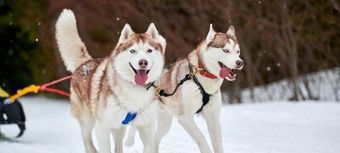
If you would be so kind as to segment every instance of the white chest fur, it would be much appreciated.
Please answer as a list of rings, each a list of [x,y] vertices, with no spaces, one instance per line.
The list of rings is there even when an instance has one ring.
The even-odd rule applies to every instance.
[[[126,108],[127,110],[137,112],[143,109],[150,103],[155,99],[155,93],[153,87],[148,90],[146,90],[146,88],[142,86],[137,86],[120,78],[117,78],[117,86],[112,87],[114,88],[115,96],[117,96],[117,101],[118,99],[119,104]]]
[[[146,90],[146,88],[141,86],[137,86],[117,76],[116,85],[110,87],[114,93],[107,98],[107,105],[101,107],[98,113],[98,123],[105,126],[114,127],[118,127],[122,125],[122,122],[125,118],[128,112],[135,112],[137,113],[136,117],[130,124],[137,126],[144,125],[156,119],[158,106],[158,101],[155,101],[155,92],[153,88]]]
[[[125,118],[127,114],[127,113],[131,112],[121,105],[113,95],[110,95],[107,99],[107,105],[102,105],[99,109],[97,113],[97,123],[101,125],[102,126],[113,128],[117,128],[123,125],[122,122]],[[136,112],[137,114],[134,120],[131,121],[130,124],[136,126],[142,126],[156,120],[157,118],[158,101],[150,101],[144,108]]]

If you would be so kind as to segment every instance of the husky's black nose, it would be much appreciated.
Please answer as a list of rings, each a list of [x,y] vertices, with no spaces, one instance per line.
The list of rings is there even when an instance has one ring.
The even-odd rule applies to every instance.
[[[244,64],[242,60],[237,60],[236,63],[237,67],[239,68],[243,66]]]
[[[148,63],[147,60],[143,59],[139,61],[139,64],[140,68],[144,68],[143,69],[147,67]]]

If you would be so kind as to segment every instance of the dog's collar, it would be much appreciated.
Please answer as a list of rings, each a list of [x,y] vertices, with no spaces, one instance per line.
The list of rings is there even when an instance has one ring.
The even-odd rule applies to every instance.
[[[215,79],[218,78],[218,77],[211,73],[206,70],[202,62],[198,62],[198,72],[203,76],[211,79]]]

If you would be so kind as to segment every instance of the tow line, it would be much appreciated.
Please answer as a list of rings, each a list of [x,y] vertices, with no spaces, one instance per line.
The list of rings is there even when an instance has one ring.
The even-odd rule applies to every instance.
[[[70,75],[65,77],[64,77],[57,80],[52,81],[41,85],[31,85],[26,87],[22,89],[17,90],[16,94],[8,97],[4,102],[4,104],[9,104],[13,103],[19,98],[29,93],[37,93],[40,91],[50,92],[53,93],[61,95],[67,97],[69,97],[70,94],[64,91],[57,89],[48,87],[64,81],[67,80],[71,79],[72,75]]]

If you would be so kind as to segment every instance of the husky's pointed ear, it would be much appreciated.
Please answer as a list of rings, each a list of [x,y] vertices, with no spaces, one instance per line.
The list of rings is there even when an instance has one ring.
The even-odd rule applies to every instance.
[[[150,23],[150,24],[146,32],[146,34],[148,34],[149,35],[159,43],[160,43],[164,51],[165,51],[166,46],[166,42],[165,38],[161,35],[159,33],[155,25],[153,24],[155,23]]]
[[[207,34],[206,41],[207,43],[211,42],[214,38],[216,34],[216,32],[213,28],[213,24],[210,24],[208,35]]]
[[[226,34],[233,36],[235,36],[235,31],[233,26],[230,26],[228,29],[227,33]]]
[[[148,34],[154,39],[156,39],[157,38],[159,34],[158,31],[155,26],[154,23],[150,23],[150,24],[146,32]]]
[[[133,33],[134,35],[134,32],[131,28],[129,24],[125,24],[125,25],[122,31],[121,32],[121,33],[118,43],[120,43],[124,41],[129,38]]]

